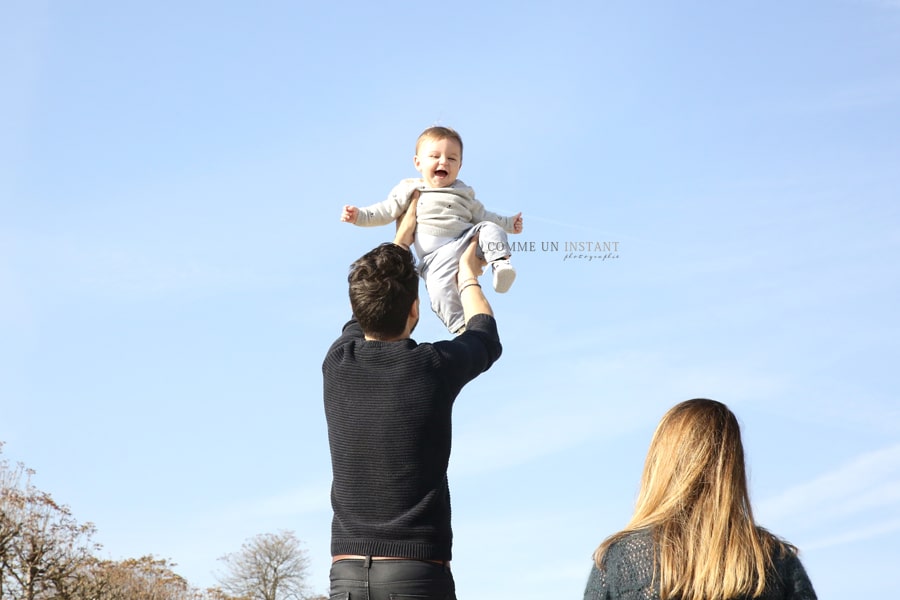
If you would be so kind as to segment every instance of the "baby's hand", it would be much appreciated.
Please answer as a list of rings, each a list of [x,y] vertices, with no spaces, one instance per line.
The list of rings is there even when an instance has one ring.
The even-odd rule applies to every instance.
[[[356,223],[358,216],[358,208],[354,206],[349,205],[345,205],[342,212],[341,219],[342,222]]]
[[[523,223],[522,214],[521,212],[514,216],[513,227],[513,233],[518,234],[523,231]]]

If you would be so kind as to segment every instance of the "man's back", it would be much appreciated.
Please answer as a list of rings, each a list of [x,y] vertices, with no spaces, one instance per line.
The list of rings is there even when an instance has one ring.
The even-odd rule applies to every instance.
[[[453,340],[421,345],[410,339],[389,342],[366,340],[358,323],[350,321],[328,353],[323,364],[325,406],[334,475],[333,494],[332,555],[396,556],[424,560],[451,560],[450,495],[446,476],[451,446],[451,417],[453,401],[466,383],[491,366],[502,352],[494,319],[488,315],[478,315],[470,321],[468,331]]]
[[[452,548],[447,470],[450,455],[452,403],[463,386],[491,366],[502,351],[492,311],[477,282],[485,263],[477,256],[475,239],[459,259],[458,286],[468,330],[452,340],[420,345],[410,338],[419,319],[418,274],[409,248],[415,232],[415,198],[399,223],[394,243],[382,244],[352,263],[348,277],[350,303],[354,315],[323,361],[324,399],[333,469],[332,500],[332,557],[330,597],[344,599],[361,597],[376,600],[410,597],[432,600],[455,600],[455,582],[449,566]]]

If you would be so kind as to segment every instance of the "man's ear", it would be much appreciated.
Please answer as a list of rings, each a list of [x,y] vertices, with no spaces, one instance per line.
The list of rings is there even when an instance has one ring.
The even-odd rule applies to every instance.
[[[409,316],[416,322],[419,318],[419,311],[420,303],[419,298],[416,298],[413,303],[411,307]]]

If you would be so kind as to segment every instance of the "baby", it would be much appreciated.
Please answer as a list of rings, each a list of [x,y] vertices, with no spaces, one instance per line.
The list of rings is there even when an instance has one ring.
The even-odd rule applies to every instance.
[[[414,165],[423,177],[404,180],[394,187],[386,201],[362,208],[349,205],[344,207],[341,220],[361,226],[385,225],[395,220],[406,211],[414,197],[418,196],[415,247],[420,260],[420,274],[424,279],[433,309],[451,333],[463,332],[465,325],[456,278],[460,257],[474,235],[478,235],[479,256],[493,266],[493,288],[500,293],[508,291],[517,275],[510,263],[510,250],[506,233],[521,233],[524,227],[521,213],[507,218],[488,211],[475,197],[474,190],[457,179],[462,164],[463,144],[459,133],[447,127],[432,127],[425,130],[417,139]]]

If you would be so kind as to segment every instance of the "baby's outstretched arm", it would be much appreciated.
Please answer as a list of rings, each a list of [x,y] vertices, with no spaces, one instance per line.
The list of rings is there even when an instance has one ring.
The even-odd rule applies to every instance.
[[[359,214],[359,210],[357,207],[350,205],[344,205],[341,217],[341,222],[356,223]]]
[[[522,213],[520,212],[514,216],[513,227],[513,233],[518,234],[523,231],[523,224]]]

